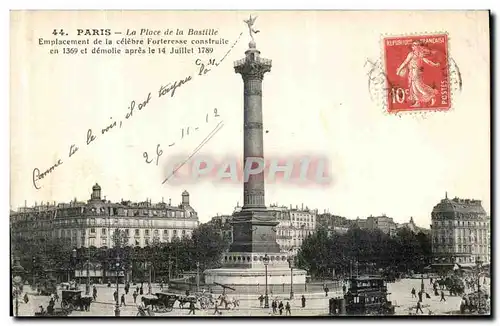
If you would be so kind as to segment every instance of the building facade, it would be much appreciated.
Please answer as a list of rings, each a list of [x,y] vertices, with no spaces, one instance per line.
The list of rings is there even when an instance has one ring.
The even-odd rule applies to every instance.
[[[433,209],[431,216],[432,220],[431,228],[432,244],[432,251],[435,263],[446,263],[450,264],[457,263],[463,265],[473,265],[477,258],[485,263],[489,263],[491,250],[490,243],[491,236],[490,231],[490,219],[483,207],[480,200],[454,198],[450,199],[446,196]]]
[[[286,207],[274,205],[268,206],[268,208],[279,222],[276,228],[276,239],[282,251],[286,252],[290,252],[294,248],[293,237],[293,231],[292,227],[290,211]]]
[[[17,212],[10,212],[10,224],[12,235],[28,238],[40,237],[47,238],[65,238],[71,241],[72,246],[77,248],[93,246],[98,247],[113,247],[113,234],[116,229],[123,230],[126,235],[124,245],[144,247],[150,245],[155,241],[164,242],[170,242],[175,238],[190,237],[193,231],[199,224],[197,212],[190,205],[189,194],[186,190],[182,194],[182,202],[178,205],[173,207],[170,203],[152,203],[148,201],[137,203],[123,200],[119,203],[112,203],[101,198],[101,187],[97,184],[93,186],[90,199],[86,202],[74,200],[69,203],[50,204],[19,208]]]
[[[390,236],[395,236],[396,232],[396,224],[393,219],[394,218],[388,217],[384,214],[380,216],[371,216],[366,219],[366,228],[370,230],[373,230],[378,229],[384,233]]]

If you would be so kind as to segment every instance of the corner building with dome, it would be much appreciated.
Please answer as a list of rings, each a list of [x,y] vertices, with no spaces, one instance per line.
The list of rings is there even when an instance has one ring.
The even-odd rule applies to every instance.
[[[472,266],[479,260],[484,263],[490,263],[491,246],[490,248],[491,233],[490,218],[484,209],[480,200],[454,198],[450,200],[447,195],[433,208],[431,230],[432,238],[432,249],[434,264],[457,264],[461,266]]]

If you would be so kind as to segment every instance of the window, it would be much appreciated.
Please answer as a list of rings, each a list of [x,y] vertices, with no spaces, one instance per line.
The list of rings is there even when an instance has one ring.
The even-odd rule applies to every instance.
[[[154,234],[155,236],[159,235],[159,230],[155,229],[157,230],[154,230]]]
[[[102,235],[106,236],[106,230],[104,227],[101,231]]]
[[[96,229],[95,228],[91,228],[90,231],[90,233],[95,234],[96,233]]]
[[[129,229],[125,229],[125,233],[128,238],[129,235]]]
[[[95,238],[90,238],[89,240],[90,246],[95,246]]]
[[[137,236],[137,238],[140,234],[140,230],[139,229],[135,229],[135,236]]]
[[[173,237],[177,237],[177,230],[173,230]]]
[[[184,237],[186,234],[186,230],[182,230],[182,236]]]
[[[106,239],[102,239],[101,241],[101,245],[104,246],[106,246]]]
[[[145,235],[147,238],[150,234],[149,230],[146,229],[145,231]]]
[[[147,247],[149,244],[149,239],[145,239],[145,243]]]
[[[93,225],[95,225],[95,218],[91,218],[90,220],[90,224]]]

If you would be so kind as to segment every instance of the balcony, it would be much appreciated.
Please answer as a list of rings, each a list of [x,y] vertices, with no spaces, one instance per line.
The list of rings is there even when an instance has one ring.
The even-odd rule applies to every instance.
[[[254,62],[263,65],[271,66],[272,64],[272,60],[263,58],[257,56],[252,60],[247,57],[248,58],[244,58],[234,61],[234,68],[236,68],[244,65],[248,62]]]

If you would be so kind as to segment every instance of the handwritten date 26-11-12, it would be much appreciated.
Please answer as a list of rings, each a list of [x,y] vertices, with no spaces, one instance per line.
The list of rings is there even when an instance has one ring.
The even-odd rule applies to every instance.
[[[155,161],[155,164],[158,165],[160,156],[162,156],[163,152],[161,148],[160,144],[157,144],[156,151],[156,158],[151,158],[151,160],[147,151],[143,152],[143,159],[144,157],[146,163],[149,164]],[[189,136],[190,132],[197,131],[199,130],[199,127],[187,127],[181,129],[181,141],[185,136]],[[215,118],[221,117],[218,113],[216,107],[213,112]],[[206,114],[205,123],[209,123],[209,114]],[[172,143],[167,146],[171,147],[175,145],[175,142]]]

